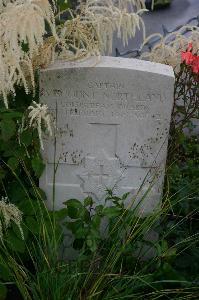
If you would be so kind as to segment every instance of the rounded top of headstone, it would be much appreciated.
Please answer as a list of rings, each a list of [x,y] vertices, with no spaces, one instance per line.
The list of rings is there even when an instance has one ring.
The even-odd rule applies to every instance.
[[[164,64],[156,63],[148,61],[130,58],[126,58],[106,56],[101,56],[100,58],[92,57],[88,59],[80,61],[66,61],[68,62],[61,61],[57,61],[49,66],[45,69],[41,70],[42,72],[49,71],[53,71],[61,69],[80,68],[87,68],[91,67],[100,68],[125,69],[130,70],[134,70],[146,72],[151,73],[155,73],[166,76],[173,77],[174,77],[173,67]]]

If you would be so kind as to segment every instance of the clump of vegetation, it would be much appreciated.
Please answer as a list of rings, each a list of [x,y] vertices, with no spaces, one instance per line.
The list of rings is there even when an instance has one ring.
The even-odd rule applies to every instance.
[[[198,262],[199,250],[198,228],[199,174],[199,159],[198,136],[194,132],[193,118],[198,119],[198,51],[198,28],[194,26],[189,27],[189,34],[184,37],[183,33],[186,27],[164,38],[148,53],[142,56],[152,60],[172,65],[175,69],[175,102],[172,119],[163,205],[151,216],[139,216],[139,204],[133,198],[130,207],[126,205],[128,194],[117,196],[109,189],[103,203],[99,205],[90,197],[81,202],[77,199],[67,200],[62,210],[49,212],[45,205],[45,194],[39,189],[38,181],[45,167],[40,152],[42,145],[42,130],[53,131],[46,105],[38,104],[37,70],[49,64],[55,58],[70,60],[85,58],[92,54],[98,56],[105,51],[112,51],[112,35],[116,31],[126,45],[129,37],[133,37],[137,29],[143,29],[143,37],[146,42],[143,22],[141,16],[145,9],[144,1],[138,0],[113,1],[109,0],[92,0],[80,1],[79,6],[72,11],[70,3],[60,0],[52,5],[46,0],[30,1],[20,0],[18,1],[3,1],[0,12],[1,35],[0,40],[0,66],[2,73],[0,88],[3,100],[0,109],[0,189],[3,199],[0,204],[0,299],[12,299],[18,295],[19,299],[31,300],[48,299],[143,299],[198,299],[199,287],[199,266]],[[140,205],[145,199],[147,191],[142,197]],[[67,258],[68,254],[72,253],[72,261]],[[188,127],[191,135],[184,130]],[[67,243],[71,239],[69,251]],[[129,5],[131,12],[126,12]]]

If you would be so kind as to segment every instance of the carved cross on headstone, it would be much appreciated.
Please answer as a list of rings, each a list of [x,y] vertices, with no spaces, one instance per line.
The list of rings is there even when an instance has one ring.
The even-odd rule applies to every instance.
[[[91,196],[95,195],[96,199],[99,201],[104,197],[106,193],[106,189],[114,189],[119,181],[122,179],[124,170],[120,164],[119,158],[113,157],[109,157],[104,149],[102,149],[97,153],[95,157],[89,156],[85,157],[84,166],[79,173],[77,173],[79,177],[82,181],[81,187],[84,192],[90,194]]]

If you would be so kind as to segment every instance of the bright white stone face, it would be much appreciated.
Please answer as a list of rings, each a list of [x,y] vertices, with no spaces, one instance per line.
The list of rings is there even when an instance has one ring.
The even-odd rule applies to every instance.
[[[83,199],[89,195],[99,202],[104,200],[107,188],[114,189],[115,194],[121,195],[129,191],[134,197],[145,179],[145,183],[141,189],[140,195],[144,194],[150,185],[152,187],[141,207],[146,212],[152,212],[160,201],[161,196],[167,150],[168,137],[173,100],[174,75],[172,69],[167,66],[133,59],[106,57],[102,57],[100,62],[94,66],[92,59],[79,63],[68,63],[58,62],[40,73],[40,103],[47,103],[57,123],[56,142],[56,157],[54,153],[54,142],[52,138],[47,138],[45,150],[43,155],[47,163],[45,171],[40,180],[40,186],[46,192],[49,204],[52,202],[53,188],[54,156],[58,165],[55,182],[56,202],[56,208],[60,208],[63,202],[70,198]]]

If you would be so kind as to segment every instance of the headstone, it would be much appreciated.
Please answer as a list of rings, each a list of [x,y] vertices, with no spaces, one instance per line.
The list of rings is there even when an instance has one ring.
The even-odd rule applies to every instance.
[[[149,213],[153,211],[160,202],[165,168],[170,121],[173,104],[174,75],[171,67],[164,65],[133,59],[106,57],[101,57],[100,62],[95,65],[94,58],[81,62],[57,62],[40,73],[40,102],[47,104],[56,122],[56,129],[55,133],[56,143],[54,138],[46,138],[43,155],[46,162],[46,169],[40,180],[40,186],[46,193],[49,205],[52,201],[53,193],[53,186],[55,182],[55,209],[61,208],[63,202],[70,198],[83,199],[91,195],[99,204],[105,197],[107,188],[112,189],[115,194],[120,196],[129,191],[132,199],[139,191],[139,195],[148,194],[142,205],[143,212]],[[52,175],[57,168],[55,177]]]

